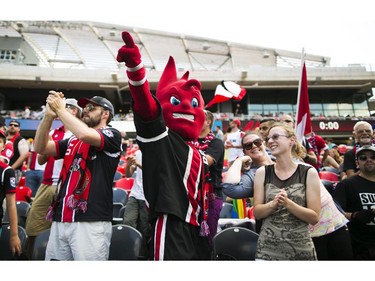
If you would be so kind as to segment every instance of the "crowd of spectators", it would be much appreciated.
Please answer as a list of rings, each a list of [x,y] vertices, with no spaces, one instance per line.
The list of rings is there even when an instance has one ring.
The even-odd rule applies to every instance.
[[[228,121],[233,120],[234,118],[242,120],[260,120],[267,117],[278,118],[283,115],[287,114],[295,117],[295,113],[277,112],[272,113],[272,112],[261,114],[257,113],[249,114],[245,114],[241,113],[237,114],[230,112],[217,112],[212,114],[214,114],[215,120]],[[0,113],[4,118],[27,119],[40,120],[43,116],[45,110],[44,105],[37,109],[33,109],[29,106],[25,106],[25,109],[9,110],[2,110]],[[316,115],[312,113],[311,116],[311,120],[375,120],[375,116],[327,116],[322,114]],[[127,112],[124,112],[121,108],[114,116],[113,121],[133,121],[133,113],[131,109]]]

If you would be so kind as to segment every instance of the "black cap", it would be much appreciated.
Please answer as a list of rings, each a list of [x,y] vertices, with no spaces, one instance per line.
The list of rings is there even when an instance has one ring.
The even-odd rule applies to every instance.
[[[78,101],[78,105],[82,107],[83,108],[87,105],[85,104],[92,103],[101,106],[106,109],[109,110],[113,118],[114,114],[114,108],[111,102],[105,98],[104,97],[96,96],[95,96],[89,99],[85,98],[80,98]]]
[[[15,119],[13,119],[9,122],[9,126],[11,123],[17,123],[19,127],[21,125],[20,122]]]

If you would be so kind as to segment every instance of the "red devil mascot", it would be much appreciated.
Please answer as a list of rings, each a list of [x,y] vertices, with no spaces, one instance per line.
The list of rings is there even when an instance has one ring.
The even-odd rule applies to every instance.
[[[139,49],[128,32],[123,32],[122,37],[125,44],[118,50],[117,62],[125,62],[131,95],[134,118],[137,134],[137,142],[142,152],[143,188],[149,208],[149,217],[152,228],[152,232],[150,246],[151,258],[155,260],[201,260],[210,258],[207,241],[206,208],[204,192],[204,179],[207,169],[207,161],[195,144],[205,120],[204,103],[200,90],[201,86],[200,82],[194,79],[188,79],[189,71],[178,80],[174,59],[170,57],[161,77],[156,90],[156,96],[151,93],[146,76],[146,71],[141,59],[141,55]]]

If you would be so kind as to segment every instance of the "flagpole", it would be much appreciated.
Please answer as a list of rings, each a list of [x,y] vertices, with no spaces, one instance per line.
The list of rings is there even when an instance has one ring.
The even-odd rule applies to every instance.
[[[304,48],[302,48],[301,59],[301,67],[299,83],[298,87],[297,100],[297,105],[296,103],[297,109],[295,119],[295,129],[297,135],[297,125],[300,107],[299,104],[300,104],[301,88],[302,79],[303,73],[303,67],[305,59],[305,55]],[[297,136],[298,138],[298,135]]]
[[[302,141],[300,135],[300,134],[298,131],[298,119],[300,112],[300,102],[301,92],[301,88],[303,73],[303,67],[305,59],[305,53],[304,48],[302,48],[301,57],[301,67],[299,83],[298,87],[297,100],[297,105],[296,103],[297,108],[295,118],[295,131],[298,141],[300,142]]]

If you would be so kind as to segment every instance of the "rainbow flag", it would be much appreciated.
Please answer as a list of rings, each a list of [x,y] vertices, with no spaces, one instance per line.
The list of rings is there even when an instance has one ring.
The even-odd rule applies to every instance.
[[[233,210],[232,214],[233,218],[237,218],[242,219],[246,217],[246,199],[244,198],[240,199],[233,199]]]

